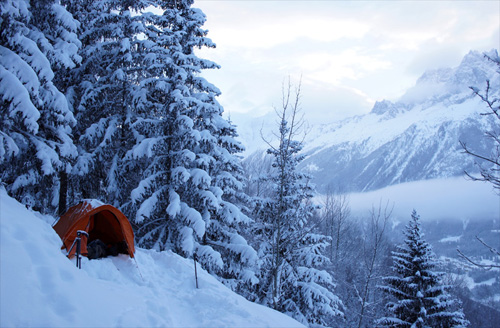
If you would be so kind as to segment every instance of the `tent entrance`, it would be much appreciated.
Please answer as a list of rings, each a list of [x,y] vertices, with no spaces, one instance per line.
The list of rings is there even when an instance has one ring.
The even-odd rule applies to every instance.
[[[90,221],[88,233],[89,235],[87,245],[88,258],[93,259],[111,256],[115,256],[121,253],[124,254],[129,254],[127,244],[118,218],[112,213],[111,211],[105,210],[96,213],[90,217]]]

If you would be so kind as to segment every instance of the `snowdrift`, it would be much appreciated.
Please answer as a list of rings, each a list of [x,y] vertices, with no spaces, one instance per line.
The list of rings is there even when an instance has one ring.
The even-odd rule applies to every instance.
[[[303,327],[300,323],[282,314],[257,304],[252,303],[231,291],[206,272],[198,268],[199,289],[195,288],[193,262],[170,252],[159,252],[136,248],[136,261],[126,255],[90,261],[83,257],[82,270],[75,268],[75,259],[69,261],[60,249],[62,241],[50,225],[55,220],[30,211],[9,196],[2,187],[0,194],[0,327],[199,327]]]

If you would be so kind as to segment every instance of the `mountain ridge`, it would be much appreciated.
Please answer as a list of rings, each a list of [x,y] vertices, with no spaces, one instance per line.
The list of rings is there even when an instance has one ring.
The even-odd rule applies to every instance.
[[[474,158],[463,154],[459,141],[464,141],[472,149],[482,153],[488,152],[493,145],[483,137],[484,132],[496,129],[496,123],[491,116],[479,115],[487,110],[486,105],[471,91],[470,86],[483,90],[488,79],[498,94],[500,82],[495,65],[478,52],[472,51],[463,58],[459,67],[429,70],[418,79],[414,87],[410,88],[398,101],[393,102],[386,100],[376,102],[371,112],[320,126],[307,137],[304,150],[306,157],[301,167],[309,170],[319,191],[322,192],[332,186],[344,192],[358,192],[374,190],[399,183],[439,178],[453,177],[463,174],[464,170],[475,172]],[[498,52],[494,50],[488,52],[488,56],[498,56]]]

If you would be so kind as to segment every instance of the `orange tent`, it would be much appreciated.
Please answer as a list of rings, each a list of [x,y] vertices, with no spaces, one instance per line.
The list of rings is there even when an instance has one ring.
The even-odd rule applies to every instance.
[[[81,254],[87,256],[87,244],[96,239],[99,239],[108,245],[126,242],[128,254],[133,258],[135,253],[134,240],[134,234],[131,226],[126,216],[116,208],[110,205],[106,205],[96,200],[86,200],[70,208],[59,220],[53,227],[63,241],[63,246],[60,248],[65,248],[69,251],[77,235],[78,230],[86,231],[89,235],[88,239],[82,235],[81,242]],[[77,247],[73,247],[70,254],[67,254],[70,258],[74,256]]]

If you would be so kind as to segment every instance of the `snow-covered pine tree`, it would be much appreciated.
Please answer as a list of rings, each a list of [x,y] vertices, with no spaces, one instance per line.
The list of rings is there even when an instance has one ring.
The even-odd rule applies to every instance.
[[[241,150],[241,146],[235,140],[235,130],[222,116],[223,109],[215,99],[221,92],[199,75],[202,70],[218,68],[215,63],[197,57],[194,48],[215,47],[211,40],[206,37],[207,31],[202,29],[206,17],[200,10],[191,8],[192,0],[150,1],[154,6],[164,12],[160,15],[150,12],[143,13],[145,28],[143,42],[139,44],[137,51],[142,55],[139,72],[138,89],[133,95],[137,116],[132,126],[136,133],[135,138],[136,144],[127,154],[126,159],[143,163],[140,173],[141,180],[131,194],[131,203],[126,205],[138,228],[136,233],[139,245],[160,250],[169,249],[188,257],[196,253],[204,267],[221,278],[235,288],[234,280],[255,281],[254,274],[250,268],[257,258],[256,253],[239,233],[239,226],[251,222],[233,202],[242,188],[238,175],[240,168],[235,154]]]
[[[243,171],[240,159],[237,155],[245,149],[236,139],[238,135],[235,127],[230,120],[226,120],[217,115],[213,120],[214,124],[211,129],[217,140],[212,152],[215,161],[210,173],[213,178],[213,185],[215,189],[219,188],[222,193],[219,210],[213,215],[206,232],[206,241],[220,253],[224,262],[223,269],[215,268],[214,273],[228,286],[234,291],[244,295],[258,282],[256,275],[258,257],[256,252],[242,236],[242,230],[246,230],[253,221],[242,212],[249,212],[246,207],[250,202],[249,198],[243,191]]]
[[[332,292],[335,286],[331,274],[321,269],[329,260],[324,254],[329,243],[327,237],[314,231],[314,226],[311,219],[317,207],[311,203],[313,188],[308,182],[308,176],[298,171],[297,166],[303,158],[299,153],[302,148],[302,142],[295,140],[301,123],[298,117],[300,90],[300,86],[297,90],[295,100],[291,99],[291,85],[283,88],[283,106],[277,113],[279,117],[278,146],[270,146],[268,151],[274,158],[273,166],[274,172],[269,178],[273,183],[273,192],[270,197],[257,200],[256,211],[257,220],[255,241],[259,244],[260,270],[260,279],[258,301],[290,316],[307,325],[330,326],[335,317],[341,315],[341,300]]]
[[[64,95],[55,84],[64,70],[73,68],[80,60],[77,53],[80,44],[75,33],[78,24],[65,9],[54,0],[35,1],[19,0],[9,0],[0,2],[0,105],[0,161],[1,181],[6,184],[7,190],[20,201],[44,212],[52,212],[58,204],[59,192],[59,173],[70,171],[70,160],[76,156],[76,150],[71,137],[71,129],[75,122]]]
[[[112,0],[62,0],[68,9],[80,23],[79,35],[82,45],[80,52],[83,59],[81,65],[71,75],[72,86],[67,92],[77,120],[75,131],[75,142],[78,147],[79,154],[72,177],[74,199],[89,198],[97,198],[109,203],[119,206],[129,199],[131,188],[136,182],[130,168],[133,164],[125,160],[125,153],[132,148],[135,137],[132,126],[136,114],[133,99],[139,73],[138,64],[141,54],[136,51],[139,42],[143,42],[139,36],[144,30],[141,16],[136,13],[146,6],[146,1]]]
[[[453,327],[468,327],[468,322],[465,318],[458,302],[448,292],[449,286],[444,285],[441,280],[443,274],[435,271],[438,262],[430,246],[423,238],[420,225],[420,218],[414,210],[411,219],[404,232],[406,237],[405,244],[397,247],[397,251],[393,252],[393,269],[396,275],[383,278],[386,284],[380,288],[395,299],[387,304],[387,316],[377,320],[377,324],[382,327],[413,327],[417,328],[430,327],[448,328]]]

